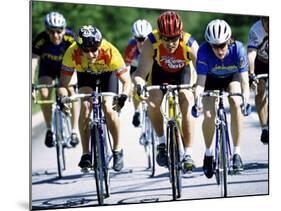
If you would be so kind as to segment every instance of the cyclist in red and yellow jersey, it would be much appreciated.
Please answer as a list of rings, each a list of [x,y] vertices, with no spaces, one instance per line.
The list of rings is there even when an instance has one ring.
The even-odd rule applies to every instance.
[[[123,151],[120,145],[120,123],[118,114],[115,110],[119,111],[124,105],[128,95],[130,94],[131,88],[131,80],[124,61],[118,50],[109,42],[102,38],[101,32],[95,27],[88,25],[80,28],[78,36],[76,38],[76,42],[71,45],[67,50],[63,58],[63,62],[61,74],[61,82],[65,87],[72,81],[75,71],[77,73],[79,93],[91,93],[95,90],[98,81],[102,92],[113,92],[118,93],[118,78],[123,85],[122,95],[120,94],[113,110],[113,102],[111,97],[103,97],[103,108],[108,128],[113,138],[113,170],[120,171],[123,167]],[[88,100],[83,100],[81,104],[81,109],[79,119],[79,126],[81,137],[83,153],[81,160],[78,165],[82,168],[91,167],[91,158],[89,152],[89,139],[90,133],[88,125],[89,125],[89,118],[88,118],[92,108]],[[60,89],[60,96],[66,96],[67,92],[66,89]]]
[[[192,85],[195,81],[196,73],[190,66],[190,61],[195,65],[198,46],[197,42],[192,37],[190,34],[183,31],[183,24],[179,15],[172,11],[168,11],[161,14],[158,19],[158,29],[149,34],[147,39],[144,42],[138,67],[134,78],[137,90],[141,90],[145,83],[146,76],[149,72],[148,83],[150,85],[160,85],[164,83],[175,84],[188,84]],[[183,140],[185,149],[184,164],[184,171],[191,171],[194,167],[194,162],[192,158],[192,145],[194,121],[190,114],[194,99],[193,93],[189,90],[180,90],[179,95],[180,107],[182,114]],[[149,93],[149,114],[151,121],[159,139],[159,144],[157,148],[158,153],[156,158],[157,162],[160,166],[167,166],[167,153],[165,147],[165,139],[163,129],[163,119],[160,108],[163,97],[163,93],[158,90],[154,90]]]
[[[129,40],[128,44],[125,49],[124,55],[124,59],[127,66],[130,67],[130,73],[132,79],[137,68],[141,52],[142,45],[148,34],[152,32],[152,27],[150,23],[146,20],[142,19],[138,19],[140,20],[135,21],[133,25],[131,31],[133,36],[134,37]],[[140,110],[139,106],[140,102],[135,92],[134,92],[132,97],[135,110],[132,123],[137,128],[140,124]]]

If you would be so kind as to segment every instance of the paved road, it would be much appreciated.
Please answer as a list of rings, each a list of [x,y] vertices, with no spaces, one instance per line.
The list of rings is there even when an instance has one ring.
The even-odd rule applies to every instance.
[[[43,143],[45,128],[42,122],[42,117],[40,114],[33,118],[32,145],[32,204],[34,209],[85,206],[90,206],[97,205],[95,186],[93,175],[87,174],[82,174],[77,166],[81,155],[81,145],[74,149],[66,150],[67,168],[62,179],[57,179],[55,149],[46,148]],[[149,171],[146,170],[146,158],[143,148],[139,145],[138,140],[140,129],[132,127],[131,120],[133,112],[132,103],[127,103],[127,106],[121,114],[122,132],[122,138],[125,155],[125,170],[121,173],[111,172],[111,197],[105,200],[105,204],[121,204],[164,201],[168,201],[172,198],[170,185],[168,177],[168,170],[157,166],[155,178],[149,178]],[[229,196],[238,196],[261,195],[268,194],[268,146],[264,145],[259,142],[260,131],[258,123],[257,115],[254,111],[250,116],[245,119],[244,127],[245,129],[242,140],[241,148],[245,169],[242,175],[229,176]],[[202,116],[196,122],[196,130],[194,148],[193,154],[196,165],[196,171],[190,175],[185,175],[183,181],[183,193],[182,200],[220,197],[220,190],[215,181],[215,178],[207,179],[202,172],[202,162],[204,150],[201,128]]]

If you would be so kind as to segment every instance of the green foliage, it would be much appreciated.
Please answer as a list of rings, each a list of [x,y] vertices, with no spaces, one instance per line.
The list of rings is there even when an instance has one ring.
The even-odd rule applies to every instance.
[[[57,11],[61,13],[65,16],[68,26],[76,32],[77,32],[80,27],[84,25],[91,24],[99,28],[106,39],[111,42],[123,53],[128,40],[131,36],[131,26],[134,21],[138,19],[146,19],[151,22],[152,26],[156,28],[157,19],[163,10],[154,9],[136,8],[112,6],[107,6],[87,4],[58,3],[54,2],[44,2],[32,1],[32,35],[33,37],[44,29],[44,16],[51,11]],[[204,40],[204,34],[205,28],[210,21],[216,18],[224,19],[229,23],[232,28],[233,34],[235,38],[245,43],[247,43],[248,32],[251,26],[259,17],[244,15],[239,15],[216,13],[195,12],[189,11],[178,11],[183,21],[185,31],[190,32],[200,45]]]

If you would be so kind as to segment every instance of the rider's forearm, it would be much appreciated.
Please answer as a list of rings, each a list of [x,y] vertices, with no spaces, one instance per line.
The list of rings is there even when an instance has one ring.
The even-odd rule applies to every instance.
[[[123,85],[122,94],[124,94],[128,96],[130,95],[132,87],[132,82],[130,76],[129,71],[128,71],[124,73],[119,76],[119,78],[121,82]]]
[[[250,94],[249,81],[248,72],[243,72],[243,74],[242,72],[240,76],[241,80],[241,88],[245,103],[248,103],[249,101]]]
[[[32,74],[31,77],[32,83],[33,85],[35,81],[34,77],[35,79],[35,72],[38,64],[38,60],[40,60],[36,57],[35,57],[33,58],[32,59],[32,65],[31,63],[32,67]]]
[[[255,66],[255,61],[257,54],[256,50],[249,50],[248,53],[249,69],[249,74],[254,74]]]

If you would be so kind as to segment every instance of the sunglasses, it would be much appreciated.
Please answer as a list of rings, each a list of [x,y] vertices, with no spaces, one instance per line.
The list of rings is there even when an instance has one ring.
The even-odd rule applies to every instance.
[[[95,48],[82,48],[82,51],[85,53],[89,53],[90,52],[94,53],[99,49]]]
[[[139,42],[144,42],[145,38],[139,37],[140,38],[136,37],[134,38]]]
[[[54,33],[61,34],[63,31],[63,29],[50,29],[47,31],[51,34],[56,34]]]
[[[164,36],[160,36],[160,39],[166,42],[177,42],[179,40],[180,36],[179,34],[179,36],[169,37]]]
[[[223,43],[221,44],[213,44],[211,45],[213,49],[221,49],[226,48],[224,47],[228,44],[227,43]]]

